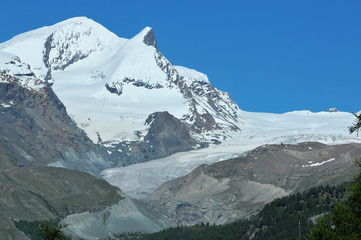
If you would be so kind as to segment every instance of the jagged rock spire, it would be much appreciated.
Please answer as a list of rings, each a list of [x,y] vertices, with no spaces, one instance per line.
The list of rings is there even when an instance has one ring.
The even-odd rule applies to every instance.
[[[144,40],[143,41],[146,45],[155,47],[156,49],[157,47],[157,41],[155,37],[155,34],[152,28],[150,28],[150,29],[144,37]]]

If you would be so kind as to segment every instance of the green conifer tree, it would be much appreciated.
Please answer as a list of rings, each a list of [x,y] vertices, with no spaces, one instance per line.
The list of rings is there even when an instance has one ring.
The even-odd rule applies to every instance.
[[[354,113],[352,114],[357,118],[353,125],[349,127],[349,130],[350,134],[351,134],[356,131],[357,135],[358,138],[358,132],[361,127],[361,113],[358,115]]]
[[[331,217],[331,224],[321,221],[316,228],[313,229],[310,235],[310,239],[321,240],[336,240],[340,239],[345,240],[352,240],[361,239],[361,171],[356,177],[350,189],[351,194],[346,204],[340,204],[336,207],[336,211]],[[356,165],[361,168],[361,159],[356,160]]]
[[[51,226],[45,222],[44,222],[39,225],[39,233],[41,237],[41,239],[48,240],[67,240],[71,239],[69,238],[64,234],[62,230],[65,226],[61,224],[55,227]]]

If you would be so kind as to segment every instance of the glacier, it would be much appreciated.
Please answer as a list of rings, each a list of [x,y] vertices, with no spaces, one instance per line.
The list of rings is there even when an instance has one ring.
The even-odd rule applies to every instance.
[[[296,111],[282,114],[262,113],[255,113],[242,111],[241,115],[244,120],[244,124],[240,133],[233,133],[231,137],[218,145],[210,145],[208,148],[178,153],[165,158],[159,159],[144,163],[140,163],[124,167],[107,169],[102,172],[102,176],[110,183],[122,189],[125,193],[134,198],[142,199],[152,192],[163,183],[182,176],[186,175],[201,164],[210,164],[243,155],[259,146],[269,144],[296,144],[302,142],[319,142],[327,144],[361,143],[361,139],[349,134],[347,126],[354,120],[354,116],[350,113],[344,112],[321,112],[315,113],[308,111]]]

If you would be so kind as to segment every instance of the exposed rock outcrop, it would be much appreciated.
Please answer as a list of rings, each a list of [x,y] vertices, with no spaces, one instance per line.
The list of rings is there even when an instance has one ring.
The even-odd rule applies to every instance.
[[[144,39],[143,41],[146,45],[155,47],[156,49],[157,47],[157,41],[155,37],[155,33],[154,33],[153,29],[150,29],[146,35],[145,34]]]

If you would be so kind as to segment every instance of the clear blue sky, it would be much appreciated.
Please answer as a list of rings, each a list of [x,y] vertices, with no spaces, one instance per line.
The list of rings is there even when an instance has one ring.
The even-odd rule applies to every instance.
[[[249,111],[281,113],[296,110],[310,110],[315,112],[335,107],[343,111],[356,112],[361,110],[360,92],[361,88],[361,0],[304,0],[300,1],[278,0],[199,1],[195,0],[171,1],[152,1],[108,0],[98,1],[86,0],[38,1],[4,0],[1,3],[0,26],[0,43],[20,33],[44,26],[53,24],[75,16],[86,16],[98,22],[121,37],[130,38],[147,26],[151,26],[155,31],[160,51],[175,65],[180,65],[206,73],[211,81],[218,89],[228,92],[241,109]]]

